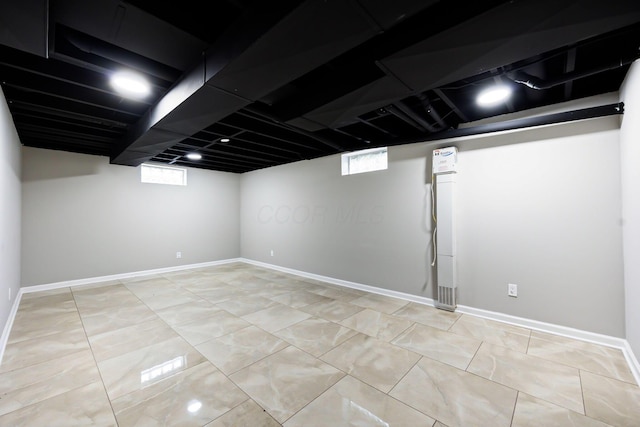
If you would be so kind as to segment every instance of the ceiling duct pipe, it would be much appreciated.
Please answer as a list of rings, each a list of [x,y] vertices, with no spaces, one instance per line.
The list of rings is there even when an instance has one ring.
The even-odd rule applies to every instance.
[[[517,83],[524,85],[532,89],[539,90],[544,90],[575,80],[591,76],[603,72],[619,68],[634,62],[639,57],[637,54],[630,57],[622,58],[618,61],[608,63],[596,68],[584,71],[575,71],[564,74],[556,78],[548,80],[544,80],[521,71],[517,71],[508,75],[510,79]]]

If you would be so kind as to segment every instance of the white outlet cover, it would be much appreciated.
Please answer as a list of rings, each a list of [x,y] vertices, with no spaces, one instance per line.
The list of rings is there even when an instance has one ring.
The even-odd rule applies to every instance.
[[[517,297],[517,284],[508,284],[508,296]]]

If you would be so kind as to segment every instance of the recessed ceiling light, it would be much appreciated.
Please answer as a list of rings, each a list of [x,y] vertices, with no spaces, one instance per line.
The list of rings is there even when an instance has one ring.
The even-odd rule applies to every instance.
[[[200,160],[202,157],[202,155],[198,153],[189,153],[185,156],[189,159],[192,160]]]
[[[126,97],[137,99],[143,98],[150,94],[151,90],[150,85],[146,79],[140,75],[129,71],[124,71],[113,74],[111,78],[111,85],[122,95]]]
[[[231,142],[230,141],[230,139],[228,138],[224,138],[220,139],[220,142],[225,143]]]
[[[506,86],[497,86],[485,90],[480,93],[477,98],[476,101],[479,106],[487,107],[496,105],[505,101],[511,96],[512,91],[510,87]]]

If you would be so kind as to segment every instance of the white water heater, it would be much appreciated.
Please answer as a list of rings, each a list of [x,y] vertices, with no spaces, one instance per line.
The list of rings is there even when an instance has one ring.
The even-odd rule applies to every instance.
[[[457,147],[440,148],[433,151],[433,172],[436,183],[432,182],[432,191],[435,191],[434,240],[435,264],[437,272],[437,294],[436,307],[454,312],[457,305],[457,279],[456,246],[455,206],[457,163]]]

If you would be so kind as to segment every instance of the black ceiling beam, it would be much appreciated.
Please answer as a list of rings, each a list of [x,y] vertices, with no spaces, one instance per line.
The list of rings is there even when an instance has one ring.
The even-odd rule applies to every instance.
[[[432,125],[424,118],[415,112],[407,103],[403,101],[399,101],[398,103],[394,104],[399,109],[405,114],[420,125],[423,129],[433,133],[438,130]]]
[[[40,89],[33,86],[22,86],[10,83],[7,83],[3,86],[16,90],[31,94],[35,94],[42,95],[46,97],[59,99],[70,102],[99,109],[103,109],[112,112],[114,112],[125,115],[129,115],[135,118],[139,117],[140,114],[131,111],[125,110],[107,105],[104,102],[100,103],[97,99],[92,101],[88,100],[81,100],[77,97],[63,95],[52,91],[51,89],[47,90]]]
[[[341,127],[354,123],[363,112],[370,111],[422,92],[439,88],[451,83],[479,75],[522,60],[590,38],[594,35],[617,30],[640,21],[640,8],[635,0],[612,0],[605,2],[595,0],[573,1],[541,0],[522,0],[518,1],[496,2],[483,9],[482,1],[473,6],[484,10],[469,15],[467,20],[458,20],[455,25],[434,33],[427,32],[411,46],[392,52],[378,60],[388,74],[384,77],[301,116],[332,128]],[[407,94],[402,92],[403,87],[412,89]],[[500,22],[509,22],[509,25],[495,25]],[[463,121],[469,121],[466,114]],[[397,82],[393,88],[391,81]]]
[[[54,63],[45,67],[44,64],[39,67],[48,70],[45,72],[34,68],[35,66],[28,67],[26,66],[20,66],[0,61],[0,66],[13,69],[19,72],[21,77],[32,83],[33,79],[27,76],[28,74],[67,84],[75,87],[97,92],[103,94],[109,94],[115,97],[122,98],[111,88],[106,89],[107,86],[103,84],[104,78],[100,79],[96,78],[91,79],[86,77],[85,73],[78,73],[76,67],[67,65],[66,72],[64,67],[61,68],[57,62],[50,60]],[[65,72],[75,76],[75,80],[63,77],[59,74]],[[145,99],[135,101],[136,103],[149,105],[153,102]],[[6,79],[6,75],[3,72],[3,78]],[[60,71],[56,71],[59,67]]]
[[[180,76],[181,72],[174,68],[117,46],[62,25],[56,25],[56,50],[54,56],[59,52],[62,40],[66,41],[76,49],[86,55],[92,57],[98,57],[108,61],[117,63],[121,65],[158,78],[167,82],[173,82]],[[95,61],[87,59],[86,63],[94,63]],[[109,66],[107,70],[113,68]],[[73,55],[75,58],[79,55]]]
[[[270,150],[274,150],[289,153],[295,155],[300,156],[299,152],[281,147],[271,144],[267,144],[248,139],[245,135],[251,136],[252,132],[240,132],[229,139],[237,140],[254,145],[266,148]],[[214,142],[209,145],[212,146],[225,143]],[[270,137],[280,141],[287,142],[287,141],[276,138]],[[269,137],[268,135],[264,135],[265,137]]]
[[[243,18],[229,27],[206,52],[203,57],[132,129],[128,136],[114,150],[111,156],[111,163],[135,166],[159,153],[176,142],[181,135],[191,135],[235,112],[380,33],[382,29],[371,18],[373,12],[364,6],[376,7],[376,2],[350,0],[330,2],[322,0],[307,0],[301,3],[295,1],[253,2],[254,9],[248,11]],[[338,151],[342,148],[330,141],[322,141]]]
[[[23,117],[29,120],[37,122],[39,121],[44,122],[49,122],[57,125],[88,129],[99,132],[113,133],[115,137],[121,137],[124,132],[124,128],[118,128],[107,126],[99,126],[65,120],[28,113],[24,112],[16,111],[11,114],[15,117],[19,123]]]
[[[433,91],[443,102],[449,106],[460,119],[464,122],[468,122],[469,119],[458,107],[442,90],[438,89],[433,89]]]
[[[223,119],[220,123],[226,126],[246,132],[266,137],[267,138],[277,140],[295,146],[308,149],[312,149],[318,151],[322,151],[315,147],[311,146],[298,142],[278,137],[274,137],[273,135],[262,132],[257,131],[249,126],[242,127],[238,125],[231,124]],[[290,130],[285,126],[281,126],[277,123],[272,120],[257,117],[243,113],[243,110],[239,110],[236,114],[247,118],[253,120],[273,126],[281,128],[286,130]],[[234,136],[229,138],[235,138]]]
[[[199,131],[249,103],[250,100],[219,88],[209,82],[222,70],[239,57],[290,11],[291,5],[286,2],[274,4],[273,8],[262,15],[250,12],[234,25],[197,61],[196,65],[179,80],[170,91],[145,114],[127,136],[114,150],[111,156],[111,163],[136,166],[166,149],[182,139]]]
[[[537,78],[521,71],[514,73],[512,77],[514,82],[522,84],[532,89],[541,90],[552,88],[556,86],[564,84],[568,82],[592,76],[603,72],[620,68],[633,62],[640,56],[640,52],[637,47],[635,52],[626,56],[598,65],[600,66],[582,70],[575,70],[552,79],[545,80]]]
[[[566,55],[565,66],[564,70],[565,74],[573,72],[575,70],[576,56],[576,49],[574,48],[568,50]],[[566,99],[570,99],[573,88],[573,80],[570,80],[565,83],[564,90],[564,94]]]
[[[283,122],[278,118],[265,112],[259,110],[253,107],[248,107],[243,109],[244,110],[261,117],[270,121],[274,124],[284,129],[289,130],[317,141],[323,144],[340,151],[344,151],[344,148],[337,144],[327,139],[314,134],[311,132],[300,129]]]
[[[615,115],[620,115],[624,113],[624,103],[620,103],[610,104],[582,109],[527,118],[517,119],[459,129],[452,129],[429,135],[424,138],[410,140],[399,142],[400,144],[432,141],[467,136],[478,135],[502,131],[514,130],[539,126],[563,123],[567,122],[597,118]]]
[[[238,158],[231,153],[226,152],[217,150],[213,150],[205,155],[210,156],[214,156],[222,160],[255,165],[264,165],[269,163],[263,160],[265,159],[245,158],[247,157]],[[160,153],[162,154],[166,154],[183,157],[187,154],[185,153],[181,153],[179,148],[173,148],[167,152],[169,153]]]
[[[392,138],[396,138],[398,136],[396,135],[390,131],[379,126],[378,126],[371,122],[362,118],[358,118],[358,122],[363,124],[376,130]]]
[[[90,123],[103,124],[106,126],[116,127],[126,129],[129,125],[128,123],[103,117],[94,116],[77,112],[69,111],[63,109],[50,106],[45,106],[19,100],[10,99],[11,108],[17,108],[26,111],[35,111],[59,117],[64,117]]]
[[[256,152],[262,152],[267,154],[273,157],[277,157],[285,159],[298,158],[298,159],[302,158],[301,154],[295,151],[282,148],[274,145],[270,145],[253,141],[242,136],[235,136],[232,141],[239,141],[243,143],[251,145],[265,148],[270,151],[264,151],[256,150]],[[293,156],[286,156],[278,155],[271,152],[274,151],[283,152],[291,154]],[[223,143],[213,143],[204,149],[211,147],[218,146],[224,146],[229,144]]]
[[[284,159],[289,159],[290,157],[283,156],[275,154],[274,153],[262,150],[257,150],[241,146],[237,144],[211,144],[201,148],[196,148],[202,152],[206,152],[216,146],[221,147],[230,147],[235,149],[252,153],[257,154],[268,157]],[[187,144],[188,138],[180,144]],[[236,137],[236,141],[238,140]]]
[[[51,135],[53,139],[62,137],[65,138],[73,138],[79,140],[89,140],[100,143],[111,144],[116,140],[114,138],[99,136],[94,133],[86,133],[54,128],[31,124],[23,123],[19,123],[17,127],[24,131],[39,133],[45,135]]]
[[[423,133],[427,131],[428,129],[424,127],[419,123],[394,104],[384,106],[384,110],[403,121],[405,123],[411,126],[419,131]]]

